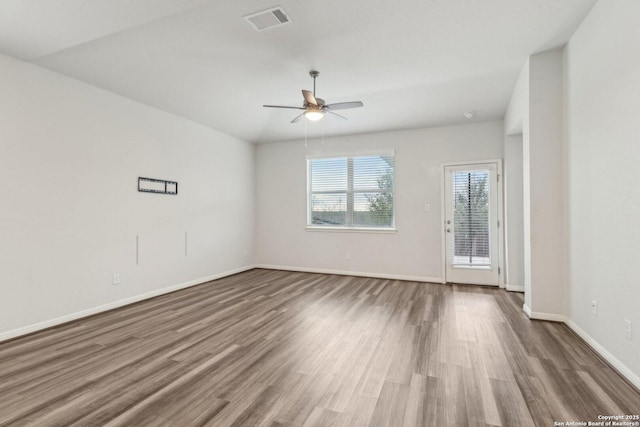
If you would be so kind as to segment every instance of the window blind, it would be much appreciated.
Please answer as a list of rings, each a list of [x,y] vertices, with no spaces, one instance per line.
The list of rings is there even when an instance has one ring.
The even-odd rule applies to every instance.
[[[489,170],[475,171],[453,172],[452,180],[453,190],[453,205],[454,209],[453,222],[454,237],[453,242],[453,260],[455,265],[490,265],[489,219]]]
[[[394,228],[394,178],[395,168],[393,155],[364,155],[364,156],[317,158],[307,160],[308,174],[308,216],[307,225],[317,227],[387,228]]]

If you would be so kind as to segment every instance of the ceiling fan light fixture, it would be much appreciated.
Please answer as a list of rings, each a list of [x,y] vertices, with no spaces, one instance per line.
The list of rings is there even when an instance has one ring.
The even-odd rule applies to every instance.
[[[305,117],[309,120],[312,121],[318,121],[322,119],[324,115],[324,112],[317,110],[309,110],[304,112]]]

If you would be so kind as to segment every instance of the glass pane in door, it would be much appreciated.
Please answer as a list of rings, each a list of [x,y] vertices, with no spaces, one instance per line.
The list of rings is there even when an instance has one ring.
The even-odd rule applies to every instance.
[[[490,220],[489,204],[490,192],[490,170],[476,170],[472,171],[460,171],[452,172],[453,238],[453,264],[459,266],[482,267],[491,265]]]

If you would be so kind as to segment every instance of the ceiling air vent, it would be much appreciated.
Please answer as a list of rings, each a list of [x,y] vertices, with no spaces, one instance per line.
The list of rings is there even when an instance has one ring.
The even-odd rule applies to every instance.
[[[248,21],[257,31],[261,31],[278,26],[290,23],[291,21],[287,14],[281,6],[277,6],[267,10],[244,16],[244,19]]]

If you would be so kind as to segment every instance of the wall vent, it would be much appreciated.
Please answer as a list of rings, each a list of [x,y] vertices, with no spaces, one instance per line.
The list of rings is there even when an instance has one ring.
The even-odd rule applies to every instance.
[[[290,23],[291,21],[287,14],[281,6],[277,6],[263,11],[244,16],[244,19],[252,25],[257,31],[261,31]]]

